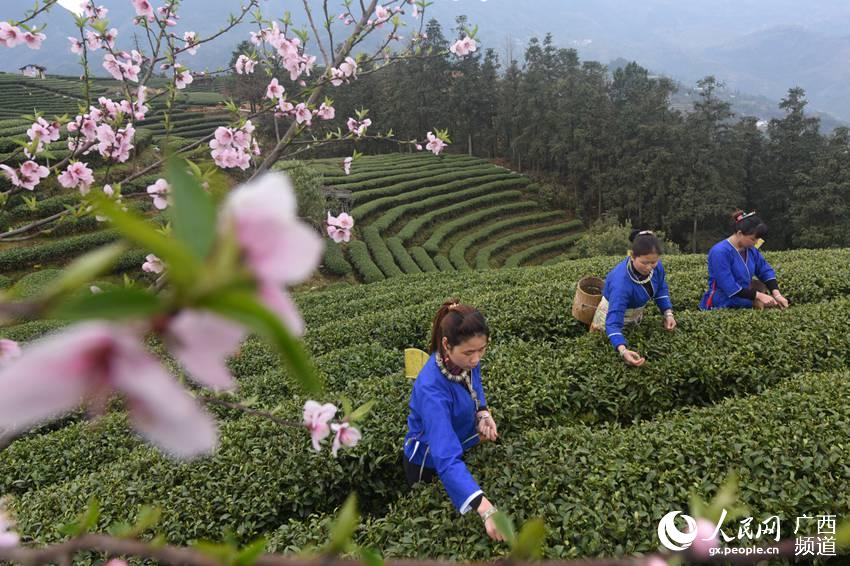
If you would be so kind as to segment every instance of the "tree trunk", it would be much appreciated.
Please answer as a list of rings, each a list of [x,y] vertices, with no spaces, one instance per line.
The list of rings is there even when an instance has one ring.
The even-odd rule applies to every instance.
[[[692,245],[692,253],[696,253],[696,243],[697,231],[698,221],[696,217],[694,217],[693,222]]]
[[[602,214],[602,190],[601,186],[597,188],[598,200],[598,211],[597,218],[601,220]]]
[[[471,131],[468,135],[468,155],[471,156],[473,155],[473,148]]]
[[[638,225],[639,227],[643,227],[642,212],[642,191],[640,188],[638,191],[638,200],[637,204],[638,208]]]

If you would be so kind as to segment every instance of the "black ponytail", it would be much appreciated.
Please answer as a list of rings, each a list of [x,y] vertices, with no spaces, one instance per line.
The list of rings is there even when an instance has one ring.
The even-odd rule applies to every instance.
[[[659,255],[663,254],[663,250],[661,242],[653,232],[648,230],[636,230],[631,231],[629,239],[632,244],[631,249],[632,257],[638,257],[654,253]]]
[[[755,236],[758,238],[762,238],[766,236],[768,230],[767,226],[754,212],[746,213],[741,210],[736,210],[732,215],[732,230],[734,234],[739,231],[746,236]]]
[[[455,299],[451,299],[443,303],[433,320],[431,338],[429,346],[429,354],[440,350],[443,336],[447,339],[449,346],[453,347],[472,337],[481,335],[489,338],[490,333],[489,328],[482,314],[476,309],[468,305],[461,304]]]

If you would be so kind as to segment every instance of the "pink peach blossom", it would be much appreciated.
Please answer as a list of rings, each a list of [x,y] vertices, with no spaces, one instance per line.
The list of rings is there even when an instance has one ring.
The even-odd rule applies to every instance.
[[[456,41],[450,48],[450,51],[454,54],[460,57],[463,57],[477,50],[477,45],[476,41],[468,36]]]
[[[6,47],[12,48],[24,41],[23,36],[23,32],[17,26],[13,26],[5,21],[0,21],[0,44],[5,44]]]
[[[253,74],[255,66],[258,63],[245,55],[240,55],[237,60],[234,66],[235,72],[238,74]]]
[[[98,6],[95,8],[92,7],[90,0],[75,0],[84,4],[84,10],[87,17],[92,21],[105,18],[109,11],[108,9],[103,6]]]
[[[426,149],[433,152],[435,155],[439,155],[443,150],[447,146],[445,142],[431,132],[429,131],[427,134],[428,143],[426,145]]]
[[[70,49],[72,53],[77,54],[83,54],[83,44],[81,40],[77,38],[72,37],[68,37],[70,44]]]
[[[154,12],[152,6],[148,0],[132,0],[133,5],[135,9],[137,16],[141,16],[147,18],[149,21],[154,19]]]
[[[58,180],[61,185],[66,188],[78,188],[82,194],[87,194],[94,179],[92,170],[83,162],[74,162],[66,168],[64,172],[58,176]]]
[[[158,274],[164,271],[165,267],[161,260],[155,254],[149,254],[145,257],[146,261],[142,266],[142,270],[146,272]]]
[[[178,89],[184,89],[193,82],[193,77],[190,71],[185,69],[176,73],[175,82],[175,87]]]
[[[296,123],[303,124],[307,126],[311,125],[312,118],[312,114],[311,112],[305,103],[299,103],[295,108],[294,112],[295,112]]]
[[[345,229],[330,225],[327,225],[327,232],[329,236],[334,242],[338,243],[349,242],[351,236],[350,231]]]
[[[49,168],[39,165],[34,161],[25,161],[17,170],[5,165],[0,165],[0,168],[13,185],[31,191],[40,183],[41,179],[49,176]]]
[[[376,18],[375,23],[375,27],[379,27],[391,17],[391,13],[384,6],[378,5],[375,10],[375,14]]]
[[[186,43],[187,52],[191,55],[195,55],[197,52],[198,41],[197,36],[195,32],[188,31],[184,33],[183,38]]]
[[[267,87],[266,97],[273,100],[278,100],[283,96],[284,92],[284,87],[280,85],[277,78],[273,78]]]
[[[170,186],[165,179],[160,178],[154,184],[147,186],[147,192],[153,200],[154,207],[160,210],[165,210],[168,206],[168,201],[167,197],[170,192]]]
[[[355,119],[350,117],[347,121],[347,125],[349,132],[353,133],[357,137],[361,137],[366,134],[367,129],[372,123],[371,119],[367,118],[361,121]]]
[[[259,279],[285,284],[297,283],[307,278],[318,265],[322,249],[322,241],[311,227],[298,219],[294,190],[288,177],[281,173],[268,173],[263,176],[239,187],[230,194],[225,204],[223,218],[233,229],[249,265]]]
[[[334,225],[349,230],[353,228],[354,224],[354,220],[347,212],[341,212],[334,220]],[[328,212],[328,222],[331,223],[332,216]]]
[[[316,114],[320,119],[325,120],[332,120],[335,116],[335,111],[334,107],[330,106],[329,107],[326,103],[322,103]]]
[[[175,380],[152,354],[145,350],[140,335],[128,326],[100,321],[90,321],[69,327],[60,333],[48,336],[30,345],[22,356],[0,370],[0,386],[4,392],[0,399],[0,427],[8,433],[15,434],[62,415],[84,404],[96,413],[103,412],[109,398],[116,393],[124,397],[132,425],[145,437],[165,451],[179,458],[190,458],[211,452],[217,444],[217,430],[213,420]]]
[[[313,447],[317,452],[321,450],[320,445],[320,441],[330,435],[330,427],[328,423],[335,415],[337,411],[337,407],[331,403],[321,404],[312,400],[308,400],[304,405],[303,420],[304,424],[310,432]]]
[[[353,427],[347,422],[340,423],[331,423],[331,428],[335,433],[334,439],[332,445],[332,454],[335,458],[341,446],[354,447],[358,443],[362,436],[359,430]]]
[[[46,39],[46,35],[38,32],[34,33],[30,32],[25,32],[23,35],[23,42],[31,49],[40,49],[43,41]]]

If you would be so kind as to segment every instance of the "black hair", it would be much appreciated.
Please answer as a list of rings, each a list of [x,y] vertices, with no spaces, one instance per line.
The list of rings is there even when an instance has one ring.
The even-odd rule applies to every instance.
[[[768,229],[767,225],[753,212],[747,213],[741,210],[736,210],[732,215],[732,230],[734,234],[739,231],[746,236],[755,236],[759,238],[766,236]]]
[[[629,239],[632,244],[631,249],[632,257],[637,257],[655,253],[659,255],[663,254],[663,250],[661,242],[654,233],[648,230],[640,230],[636,229],[631,232]]]
[[[429,353],[441,350],[442,338],[446,337],[450,347],[456,346],[470,338],[481,335],[489,338],[490,330],[482,314],[476,309],[468,305],[461,304],[455,299],[451,299],[444,302],[438,311],[433,321],[431,337],[429,348]]]

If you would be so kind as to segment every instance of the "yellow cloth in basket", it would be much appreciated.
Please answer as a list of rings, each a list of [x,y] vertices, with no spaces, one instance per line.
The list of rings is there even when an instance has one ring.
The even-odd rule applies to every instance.
[[[404,350],[405,375],[407,378],[414,379],[418,376],[418,374],[430,357],[428,353],[416,348],[408,348]]]

